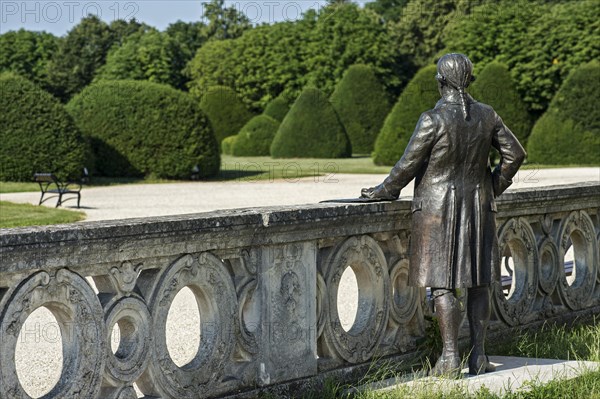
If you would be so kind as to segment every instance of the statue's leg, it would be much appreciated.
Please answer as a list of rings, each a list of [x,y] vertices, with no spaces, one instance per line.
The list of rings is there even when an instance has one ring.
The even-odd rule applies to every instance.
[[[479,287],[473,287],[468,289],[468,295],[467,314],[470,328],[471,346],[471,352],[469,358],[469,374],[481,374],[487,372],[495,371],[495,367],[489,363],[487,356],[485,354],[485,338],[490,316],[490,299],[489,286],[481,286]]]
[[[460,303],[454,290],[433,288],[432,293],[434,299],[435,309],[439,324],[443,347],[442,354],[431,371],[430,375],[436,376],[459,377],[461,370],[461,360],[458,348],[458,333],[461,319],[460,308]]]

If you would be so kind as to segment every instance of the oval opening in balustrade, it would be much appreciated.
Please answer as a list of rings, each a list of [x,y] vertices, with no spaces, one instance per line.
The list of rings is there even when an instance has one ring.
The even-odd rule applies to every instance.
[[[19,382],[26,393],[33,398],[39,398],[45,395],[53,389],[59,381],[62,373],[63,365],[63,346],[61,330],[58,321],[49,309],[42,306],[31,313],[21,328],[15,350],[15,365]]]
[[[564,271],[568,285],[571,286],[577,286],[581,285],[582,281],[578,281],[578,271],[582,272],[580,277],[584,278],[586,266],[586,255],[587,251],[586,244],[586,240],[578,230],[572,232],[567,243],[567,249],[565,252],[563,266],[564,264]]]
[[[523,245],[521,241],[515,240],[511,240],[504,248],[501,261],[501,281],[504,294],[507,299],[511,299],[515,294],[517,299],[522,297],[527,281],[526,269],[527,261],[527,250]],[[516,266],[520,264],[520,268]]]
[[[170,356],[174,363],[179,367],[183,367],[192,361],[196,356],[199,350],[201,337],[201,320],[200,313],[196,298],[193,292],[187,287],[183,287],[176,295],[173,300],[169,309],[166,321],[166,345]]]
[[[339,283],[337,295],[337,310],[342,328],[347,332],[350,331],[356,320],[359,303],[359,289],[356,275],[351,266],[347,266],[342,275]]]
[[[111,335],[111,341],[110,343],[112,352],[118,358],[122,360],[127,358],[135,351],[136,345],[138,345],[137,339],[136,337],[137,329],[133,320],[129,318],[121,318],[118,322],[114,324]]]

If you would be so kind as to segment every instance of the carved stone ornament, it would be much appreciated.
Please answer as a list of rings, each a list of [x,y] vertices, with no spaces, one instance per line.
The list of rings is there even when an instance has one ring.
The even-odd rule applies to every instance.
[[[203,397],[215,392],[222,382],[226,365],[230,360],[234,348],[236,325],[238,319],[237,298],[232,279],[221,260],[209,253],[203,253],[197,256],[185,255],[163,270],[158,277],[158,282],[149,302],[154,336],[149,367],[137,384],[144,394],[178,399]],[[171,304],[177,293],[184,287],[189,287],[194,294],[201,314],[200,343],[197,353],[191,362],[179,368],[170,357],[166,342],[166,321]]]
[[[323,338],[329,342],[340,357],[349,362],[356,363],[365,361],[372,357],[383,337],[389,313],[390,303],[390,284],[386,260],[383,252],[375,240],[368,236],[350,237],[341,243],[332,253],[324,268],[325,280],[327,288],[327,311],[328,317]],[[349,331],[345,331],[341,324],[337,309],[337,302],[338,290],[341,277],[347,267],[351,267],[356,275],[359,291],[358,299],[359,303],[355,322]]]
[[[598,273],[598,251],[593,222],[585,211],[576,211],[571,213],[562,221],[558,236],[559,248],[559,270],[564,270],[564,258],[569,246],[570,241],[574,247],[575,259],[573,266],[572,275],[569,279],[564,272],[560,273],[559,286],[562,300],[572,310],[582,309],[586,306],[592,297]]]
[[[520,218],[511,218],[503,225],[498,235],[499,250],[502,255],[509,246],[514,265],[511,288],[508,297],[505,294],[499,278],[495,278],[492,284],[493,292],[493,302],[498,315],[507,325],[514,326],[524,321],[528,317],[536,296],[538,281],[538,265],[539,259],[535,235],[527,220]]]
[[[101,305],[92,289],[83,277],[66,269],[61,269],[52,275],[44,271],[35,273],[9,292],[1,305],[2,313],[0,317],[0,351],[2,359],[15,359],[16,346],[21,328],[30,314],[38,308],[43,306],[50,310],[59,324],[63,347],[63,368],[59,381],[46,396],[52,398],[95,398],[100,390],[106,354],[106,335]],[[11,399],[30,398],[20,384],[14,361],[3,361],[0,370],[0,393]]]

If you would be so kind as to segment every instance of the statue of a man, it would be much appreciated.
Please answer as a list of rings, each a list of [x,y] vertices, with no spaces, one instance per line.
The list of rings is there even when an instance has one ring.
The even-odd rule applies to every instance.
[[[468,290],[467,313],[470,327],[471,349],[468,365],[470,374],[478,374],[494,370],[484,351],[485,334],[490,315],[490,297],[489,288],[492,276],[492,267],[499,268],[499,258],[495,218],[496,208],[495,199],[508,187],[526,155],[524,149],[491,106],[475,101],[465,90],[473,80],[471,61],[463,54],[452,53],[444,56],[438,61],[436,80],[442,97],[433,109],[422,114],[403,155],[381,185],[361,191],[364,198],[387,200],[398,198],[400,192],[414,177],[415,183],[412,211],[413,226],[410,247],[409,286],[431,287],[443,342],[443,352],[431,371],[432,375],[459,376],[461,360],[457,343],[460,324],[460,304],[456,295],[456,288]],[[488,160],[491,147],[498,149],[501,157],[500,162],[492,171]]]

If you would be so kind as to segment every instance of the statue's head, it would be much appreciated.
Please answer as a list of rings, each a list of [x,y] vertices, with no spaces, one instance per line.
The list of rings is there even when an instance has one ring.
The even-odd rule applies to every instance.
[[[444,87],[449,87],[455,90],[459,93],[463,107],[463,112],[466,120],[470,119],[469,118],[468,110],[464,91],[475,78],[472,73],[473,71],[473,66],[468,57],[463,54],[455,53],[449,53],[440,58],[437,64],[437,73],[436,78],[438,81],[441,95]]]

